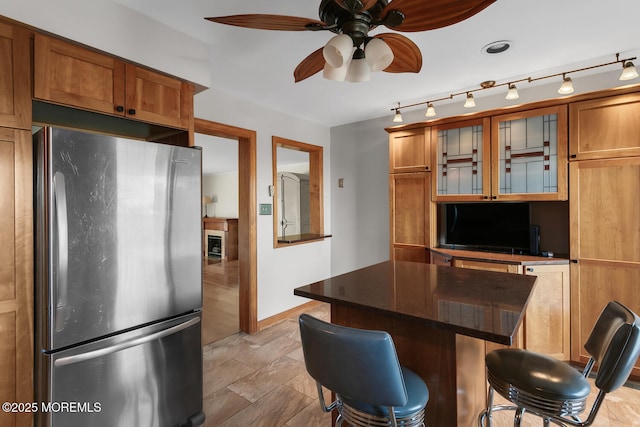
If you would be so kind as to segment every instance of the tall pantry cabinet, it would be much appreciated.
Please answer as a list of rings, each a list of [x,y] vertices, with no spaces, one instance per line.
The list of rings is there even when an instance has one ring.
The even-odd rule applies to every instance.
[[[31,402],[33,398],[33,239],[32,176],[31,103],[30,33],[7,22],[0,21],[0,402]],[[29,426],[33,423],[29,411],[9,412],[2,410],[0,414],[0,426]]]
[[[431,174],[430,163],[431,153],[430,128],[422,128],[392,132],[389,135],[389,154],[390,173],[389,177],[390,203],[391,259],[400,261],[429,262],[429,249],[435,236],[431,215],[435,208],[431,200]]]
[[[588,357],[583,346],[597,317],[607,301],[616,300],[626,305],[640,314],[640,151],[640,93],[631,93],[570,104],[570,173],[570,233],[572,330],[571,341],[572,360],[586,362]],[[640,376],[640,370],[637,363],[633,375]]]

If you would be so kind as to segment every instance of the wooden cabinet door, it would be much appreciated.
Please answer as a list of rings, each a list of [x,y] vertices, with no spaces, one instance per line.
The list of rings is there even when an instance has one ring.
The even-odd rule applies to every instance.
[[[567,362],[570,358],[570,294],[569,265],[537,265],[525,267],[525,274],[537,276],[536,284],[526,314],[524,324],[524,340],[526,349],[545,354]]]
[[[87,110],[125,117],[175,128],[189,129],[193,122],[193,85],[162,74],[129,64],[105,54],[80,46],[40,34],[36,34],[34,45],[34,98]]]
[[[431,140],[430,127],[412,130],[392,132],[389,136],[389,147],[390,173],[416,172],[429,171],[431,164]]]
[[[0,22],[0,126],[22,129],[30,129],[32,124],[31,113],[31,78],[29,33],[24,29]]]
[[[109,114],[124,115],[124,63],[112,57],[60,40],[40,34],[36,34],[34,44],[34,97],[43,100]]]
[[[128,117],[177,128],[188,128],[193,115],[193,86],[171,77],[132,65],[126,64],[126,105],[125,112]]]
[[[613,158],[617,157],[640,156],[640,93],[628,94],[574,103],[570,104],[570,135],[569,154],[570,160],[579,160]]]
[[[631,158],[570,162],[570,185],[572,189],[570,197],[570,256],[574,262],[571,269],[571,301],[572,311],[571,356],[574,361],[586,362],[586,356],[583,346],[600,312],[609,301],[616,300],[640,314],[640,216],[638,212],[640,189],[640,156]],[[640,361],[634,370],[634,375],[640,375]]]
[[[489,200],[491,188],[490,183],[490,118],[484,118],[433,126],[431,139],[436,148],[432,150],[432,166],[435,170],[432,190],[433,200],[438,202],[455,201],[476,201]]]
[[[0,128],[0,338],[0,402],[33,402],[33,342],[34,338],[33,325],[33,274],[34,268],[33,255],[33,190],[32,143],[30,131]],[[0,416],[0,426],[32,426],[32,415],[27,412],[16,413],[1,411]]]
[[[545,108],[518,112],[492,117],[491,128],[491,171],[492,199],[503,200],[568,200],[567,171],[567,144],[568,130],[566,105]]]
[[[390,174],[390,186],[391,252],[391,257],[395,260],[396,249],[403,260],[420,260],[428,263],[428,254],[427,250],[430,246],[432,233],[430,223],[431,215],[430,186],[430,173],[426,172],[413,173]]]

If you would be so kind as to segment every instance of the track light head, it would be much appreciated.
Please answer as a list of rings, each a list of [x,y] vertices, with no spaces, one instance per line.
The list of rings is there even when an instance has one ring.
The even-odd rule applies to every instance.
[[[464,108],[472,108],[476,106],[475,100],[474,99],[473,94],[468,92],[467,95],[466,100],[464,104]]]
[[[573,84],[572,83],[572,79],[569,77],[565,77],[563,74],[563,82],[558,91],[559,94],[569,94],[574,92]]]
[[[637,71],[632,61],[626,61],[623,65],[623,69],[622,73],[619,78],[619,80],[625,81],[627,80],[631,80],[636,78],[639,76]]]

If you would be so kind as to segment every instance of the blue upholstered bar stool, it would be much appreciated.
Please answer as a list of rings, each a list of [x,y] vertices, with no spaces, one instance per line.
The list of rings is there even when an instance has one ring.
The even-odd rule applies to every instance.
[[[343,420],[354,426],[388,426],[417,427],[424,426],[425,409],[429,396],[427,387],[422,379],[413,372],[400,366],[393,341],[387,332],[356,329],[324,322],[304,313],[299,319],[302,347],[307,371],[316,381],[321,408],[327,413],[337,409],[338,415],[336,425],[341,427]],[[325,404],[322,387],[335,392],[336,400],[329,405]]]
[[[591,357],[582,373],[563,362],[534,352],[517,349],[504,349],[496,350],[486,355],[486,363],[489,385],[488,408],[481,412],[478,422],[479,427],[491,426],[492,413],[501,410],[515,410],[514,426],[519,427],[525,411],[542,417],[544,426],[548,427],[552,423],[562,426],[588,426],[592,424],[607,393],[614,391],[625,383],[640,353],[640,322],[636,314],[618,302],[610,302],[601,313],[584,347]],[[595,386],[600,390],[586,419],[582,420],[579,416],[586,408],[586,400],[590,393],[590,386],[587,377],[594,366],[596,366]],[[494,390],[514,405],[493,405],[493,396]]]

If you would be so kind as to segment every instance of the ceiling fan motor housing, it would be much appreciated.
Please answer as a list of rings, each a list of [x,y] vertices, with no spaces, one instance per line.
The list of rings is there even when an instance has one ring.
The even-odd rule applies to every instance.
[[[360,46],[367,36],[370,29],[375,28],[372,22],[378,21],[383,10],[388,3],[388,0],[378,0],[374,6],[367,10],[358,10],[350,11],[338,5],[335,0],[322,0],[319,10],[319,18],[329,26],[336,25],[331,31],[338,34],[342,33],[350,35],[354,43],[354,46]],[[362,3],[356,0],[355,4],[362,7]]]

